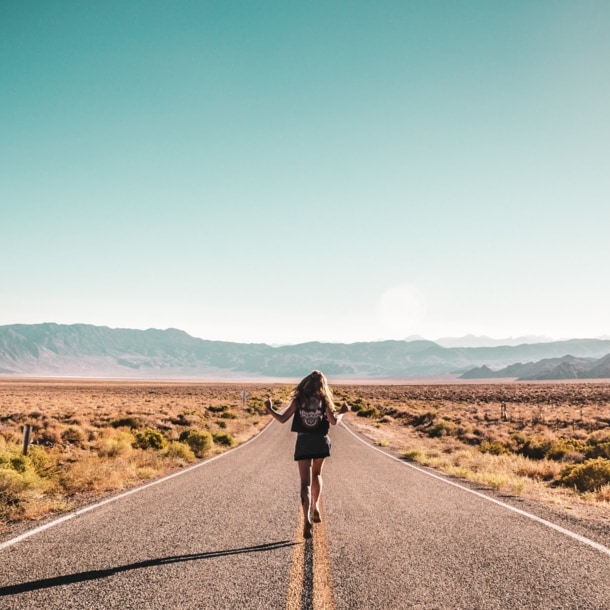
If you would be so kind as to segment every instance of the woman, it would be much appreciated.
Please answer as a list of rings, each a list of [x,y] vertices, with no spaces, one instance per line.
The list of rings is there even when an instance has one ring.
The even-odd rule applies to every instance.
[[[301,500],[305,518],[303,536],[311,539],[313,524],[321,522],[320,511],[320,500],[323,482],[321,474],[325,458],[329,457],[331,445],[328,433],[330,424],[336,425],[350,408],[345,401],[340,410],[336,412],[332,394],[325,377],[320,371],[314,371],[299,383],[288,406],[280,412],[273,410],[271,398],[266,398],[265,405],[268,411],[279,423],[284,423],[293,417],[291,430],[297,433],[294,458],[298,463],[301,486]]]

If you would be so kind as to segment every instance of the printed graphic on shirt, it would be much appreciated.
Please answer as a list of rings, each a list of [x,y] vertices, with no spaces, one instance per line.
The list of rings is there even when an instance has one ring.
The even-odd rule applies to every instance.
[[[299,413],[301,420],[304,426],[308,428],[314,428],[322,421],[323,415],[322,405],[320,403],[316,406],[310,404],[308,407],[310,408],[300,408]]]

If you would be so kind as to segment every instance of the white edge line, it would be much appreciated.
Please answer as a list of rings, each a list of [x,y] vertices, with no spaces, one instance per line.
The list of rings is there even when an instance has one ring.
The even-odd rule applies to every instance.
[[[246,446],[258,438],[269,428],[273,421],[272,419],[262,430],[253,437],[236,447],[198,463],[140,486],[128,490],[120,494],[90,505],[84,507],[38,527],[27,531],[20,535],[4,542],[0,544],[0,550],[13,545],[43,531],[102,506],[119,500],[179,476],[206,465]]]
[[[387,457],[413,469],[421,473],[474,495],[485,500],[500,506],[557,531],[610,556],[610,548],[535,515],[474,490],[410,463],[400,459],[372,445],[359,435],[354,432],[346,425],[342,423],[343,427],[358,440],[371,449],[376,451]]]

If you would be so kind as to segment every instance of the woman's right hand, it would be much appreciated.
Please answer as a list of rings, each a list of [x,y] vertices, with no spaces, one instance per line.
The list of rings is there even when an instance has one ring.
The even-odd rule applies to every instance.
[[[264,402],[266,409],[271,412],[273,411],[272,406],[273,404],[271,398],[267,397]]]

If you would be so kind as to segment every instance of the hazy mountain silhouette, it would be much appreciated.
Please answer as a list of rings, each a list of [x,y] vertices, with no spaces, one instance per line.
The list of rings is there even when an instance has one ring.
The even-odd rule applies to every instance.
[[[610,340],[587,339],[512,346],[447,348],[428,340],[363,342],[347,344],[312,342],[295,345],[274,347],[264,344],[247,344],[199,339],[177,329],[157,330],[114,329],[84,324],[66,325],[46,324],[0,326],[0,374],[31,376],[81,376],[85,377],[219,379],[242,378],[299,378],[317,367],[335,378],[406,378],[455,375],[484,365],[497,376],[499,371],[517,363],[564,357],[568,353],[579,359],[590,359],[598,376],[603,377],[610,366],[610,361],[598,360],[610,353]]]
[[[525,336],[502,338],[494,338],[486,336],[481,336],[470,334],[460,337],[445,337],[434,340],[436,343],[444,347],[487,347],[510,346],[516,346],[524,344],[541,343],[545,343],[552,342],[552,339],[544,336]]]
[[[545,359],[535,362],[523,363],[517,363],[493,372],[488,366],[476,367],[461,375],[461,379],[515,378],[519,380],[556,380],[610,378],[610,354],[599,359],[576,357],[569,355],[558,358]]]
[[[459,376],[462,379],[489,379],[496,378],[500,377],[499,372],[491,369],[486,365],[481,366],[473,368]]]

